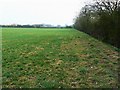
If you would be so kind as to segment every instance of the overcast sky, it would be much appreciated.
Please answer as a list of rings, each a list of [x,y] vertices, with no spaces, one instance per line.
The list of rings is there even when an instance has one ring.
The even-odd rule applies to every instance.
[[[0,0],[0,24],[40,24],[42,23],[46,24],[61,25],[65,25],[65,24],[69,25],[73,24],[73,20],[78,14],[81,8],[87,3],[91,1],[92,0]]]

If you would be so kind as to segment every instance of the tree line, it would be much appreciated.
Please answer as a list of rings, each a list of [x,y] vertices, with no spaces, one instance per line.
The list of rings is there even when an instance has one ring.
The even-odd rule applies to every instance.
[[[75,28],[88,34],[98,39],[111,44],[119,48],[120,48],[120,0],[94,0],[93,3],[86,5],[82,8],[79,14],[75,19],[74,28]]]
[[[9,25],[0,25],[0,27],[4,27],[8,28],[6,27],[11,28],[72,28],[72,25],[67,25],[63,26],[59,25],[55,26],[50,24],[39,24],[27,25],[13,24]]]

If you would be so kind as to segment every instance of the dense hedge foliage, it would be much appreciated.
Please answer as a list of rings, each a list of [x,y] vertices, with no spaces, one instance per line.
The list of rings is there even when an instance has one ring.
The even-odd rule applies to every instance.
[[[84,6],[80,12],[79,16],[75,19],[74,27],[79,30],[87,33],[101,40],[111,44],[119,48],[120,48],[120,0],[95,0],[92,4],[86,5]]]

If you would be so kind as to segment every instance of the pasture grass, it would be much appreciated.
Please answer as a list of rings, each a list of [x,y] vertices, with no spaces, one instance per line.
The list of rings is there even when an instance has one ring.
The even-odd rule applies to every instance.
[[[117,48],[111,46],[101,42],[84,33],[78,31],[73,29],[69,29],[49,28],[3,28],[2,31],[2,45],[3,43],[2,52],[2,58],[3,58],[2,62],[3,88],[57,88],[111,88],[115,88],[119,86],[118,77],[118,57],[119,59]]]

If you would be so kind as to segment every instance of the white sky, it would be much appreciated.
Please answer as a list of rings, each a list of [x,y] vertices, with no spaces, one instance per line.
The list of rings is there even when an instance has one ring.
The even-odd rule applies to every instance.
[[[42,23],[46,24],[61,25],[65,25],[65,24],[69,25],[73,24],[73,20],[78,14],[81,8],[87,3],[91,1],[92,0],[0,0],[0,24],[40,24]]]

